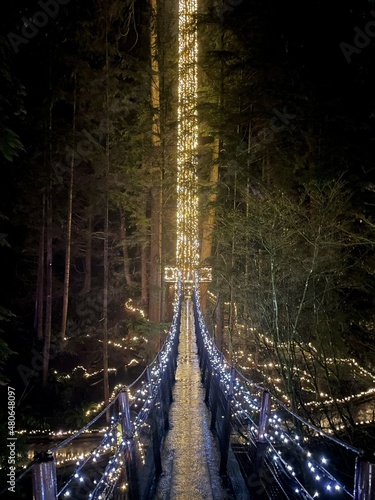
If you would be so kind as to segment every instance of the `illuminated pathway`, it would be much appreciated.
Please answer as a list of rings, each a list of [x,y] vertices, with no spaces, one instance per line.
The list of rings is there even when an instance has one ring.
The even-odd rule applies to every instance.
[[[157,492],[154,498],[161,500],[173,499],[184,500],[200,500],[209,499],[218,500],[229,497],[223,493],[219,473],[219,457],[209,427],[209,418],[207,408],[205,404],[195,340],[194,321],[191,303],[189,299],[183,307],[176,381],[173,393],[174,400],[170,412],[170,422],[171,428],[166,437],[163,453],[163,473],[160,479]]]

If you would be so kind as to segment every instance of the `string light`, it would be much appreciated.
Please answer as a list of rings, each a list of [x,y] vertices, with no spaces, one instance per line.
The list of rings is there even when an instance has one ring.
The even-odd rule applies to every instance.
[[[177,267],[182,273],[182,282],[193,282],[193,271],[198,268],[199,258],[198,225],[197,164],[198,130],[197,105],[197,94],[198,84],[197,69],[198,53],[197,30],[197,0],[179,0],[179,21],[178,40],[179,46],[178,69],[178,126],[177,149],[177,230],[176,261]]]
[[[275,407],[279,404],[278,400],[271,398],[273,410],[269,420],[269,430],[264,434],[264,438],[268,444],[267,453],[271,460],[265,460],[270,473],[274,475],[272,468],[276,467],[279,471],[284,470],[297,484],[294,491],[302,498],[316,498],[327,493],[343,492],[350,496],[352,496],[345,486],[340,484],[330,472],[325,467],[329,461],[325,456],[321,456],[319,460],[313,458],[312,453],[305,447],[310,440],[312,432],[320,438],[328,437],[322,431],[318,430],[306,422],[302,421],[308,428],[308,434],[301,437],[296,433],[292,436],[289,430],[294,428],[295,416],[282,404],[280,410],[288,415],[288,421],[283,422],[279,414],[275,412]],[[199,292],[197,284],[195,290],[195,305],[197,313],[198,330],[203,342],[203,347],[209,359],[209,365],[213,370],[224,394],[228,394],[230,381],[234,386],[232,393],[232,414],[242,426],[245,420],[247,423],[249,440],[255,443],[257,439],[257,427],[250,415],[253,410],[259,411],[259,402],[246,393],[248,384],[258,389],[263,389],[244,378],[245,384],[239,382],[238,377],[231,381],[229,375],[230,367],[209,336],[199,307]],[[293,459],[297,463],[306,466],[311,475],[316,487],[311,493],[300,483],[293,466]],[[276,367],[272,364],[267,362],[267,367],[271,369]],[[303,453],[307,458],[306,462],[300,460]],[[341,443],[345,448],[350,449],[345,443]],[[358,453],[355,449],[351,447],[351,451]],[[284,457],[283,450],[286,452]]]

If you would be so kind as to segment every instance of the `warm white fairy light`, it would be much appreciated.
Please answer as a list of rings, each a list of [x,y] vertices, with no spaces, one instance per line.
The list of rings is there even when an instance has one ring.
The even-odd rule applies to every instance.
[[[198,227],[197,163],[198,131],[197,106],[197,94],[198,84],[197,71],[198,53],[197,30],[197,0],[179,0],[179,26],[178,35],[179,47],[178,70],[178,127],[177,150],[177,229],[176,262],[177,268],[182,271],[182,282],[193,281],[193,271],[198,268],[199,258]]]

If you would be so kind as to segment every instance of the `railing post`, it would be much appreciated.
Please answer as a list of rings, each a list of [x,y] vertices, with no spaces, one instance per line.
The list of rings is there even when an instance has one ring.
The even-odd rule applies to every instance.
[[[137,461],[136,452],[130,416],[129,399],[127,390],[122,390],[119,395],[119,409],[121,416],[122,439],[124,444],[124,458],[129,489],[129,495],[131,500],[138,500],[140,497],[140,493],[138,481]]]
[[[154,418],[152,419],[151,430],[152,442],[154,463],[155,467],[155,475],[158,476],[162,473],[161,450],[160,452],[161,442],[161,434],[159,428],[159,424],[155,414],[155,405],[154,407]],[[149,394],[150,398],[153,398],[153,394],[152,381],[151,371],[148,365],[146,369],[147,381],[149,390]]]
[[[211,364],[212,363],[208,362],[207,373],[207,377],[204,383],[205,389],[205,404],[206,402],[209,406],[210,389],[212,376],[212,369]]]
[[[168,396],[166,393],[166,389],[169,389],[164,386],[165,380],[164,374],[160,376],[160,408],[163,424],[164,431],[169,430],[169,426],[168,405]],[[163,367],[161,358],[161,354],[159,352],[158,357],[158,361],[159,365],[160,373],[162,373]]]
[[[220,471],[219,470],[220,475],[224,475],[226,473],[230,441],[231,425],[231,407],[233,395],[234,388],[235,374],[235,367],[232,365],[230,375],[230,383],[226,400],[226,405],[224,419],[223,423],[221,441],[220,445],[221,450]]]
[[[149,366],[147,366],[146,371],[147,381],[148,385],[148,389],[150,398],[154,397],[153,396],[152,380],[151,371]]]
[[[267,447],[267,442],[265,436],[268,429],[271,404],[270,394],[267,390],[263,390],[262,399],[260,411],[259,420],[258,431],[256,441],[256,452],[255,473],[260,479],[262,468],[263,470],[265,456]]]
[[[260,411],[258,431],[257,440],[258,443],[265,443],[265,435],[268,429],[269,420],[271,404],[270,394],[267,390],[263,391],[261,406]]]
[[[38,462],[33,466],[32,473],[33,495],[34,500],[57,500],[57,494],[56,466],[53,455],[49,452],[45,452],[36,455]]]
[[[375,497],[375,464],[368,461],[362,457],[357,457],[356,460],[355,475],[354,496],[354,500],[373,500]]]
[[[212,390],[212,401],[210,409],[211,411],[211,421],[210,428],[212,431],[215,430],[216,426],[217,409],[218,403],[218,399],[219,383],[217,379],[217,375],[214,371],[211,378]]]
[[[208,354],[206,350],[207,349],[204,349],[200,356],[200,360],[201,360],[200,364],[201,372],[201,382],[204,383],[205,379],[206,372],[208,359]]]

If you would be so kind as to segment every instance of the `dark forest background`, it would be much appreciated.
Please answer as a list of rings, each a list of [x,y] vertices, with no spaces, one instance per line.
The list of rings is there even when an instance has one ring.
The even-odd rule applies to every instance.
[[[129,381],[153,358],[165,336],[172,309],[173,287],[163,282],[163,267],[174,264],[176,179],[177,14],[175,1],[90,0],[40,3],[18,0],[1,4],[0,75],[0,266],[1,390],[5,395],[7,383],[17,388],[17,428],[49,429],[63,423],[72,427],[80,426],[117,383]],[[374,420],[374,405],[369,392],[375,379],[374,296],[375,274],[375,167],[374,163],[375,87],[375,6],[373,1],[307,2],[263,0],[205,0],[198,15],[200,84],[198,108],[200,124],[199,165],[202,248],[202,263],[213,268],[213,282],[202,290],[207,320],[219,346],[248,376],[286,394],[289,406],[318,425],[328,427],[356,443],[371,433],[371,425],[358,426],[358,421]],[[364,391],[365,396],[343,400]]]

